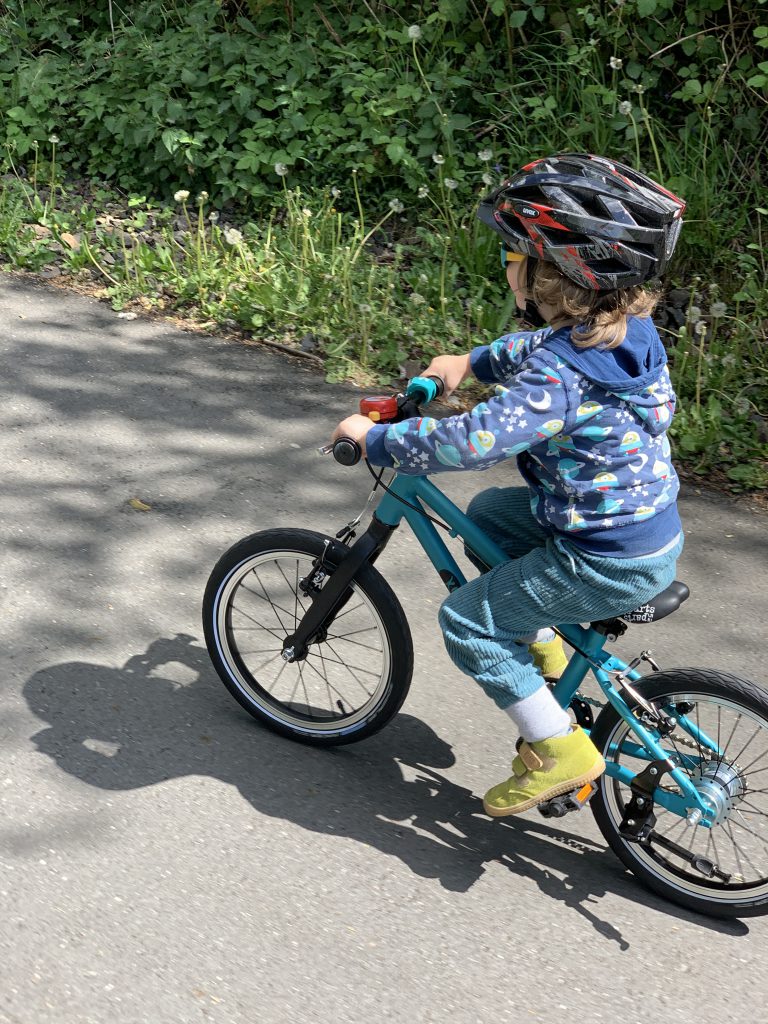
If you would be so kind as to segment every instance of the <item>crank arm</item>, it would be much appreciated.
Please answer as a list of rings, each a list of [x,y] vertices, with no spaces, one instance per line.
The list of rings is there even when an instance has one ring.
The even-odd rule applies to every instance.
[[[707,858],[694,854],[668,838],[660,835],[652,829],[643,840],[642,845],[654,843],[662,847],[688,863],[697,871],[709,879],[716,878],[726,884],[731,881],[732,876],[720,870],[718,866]]]

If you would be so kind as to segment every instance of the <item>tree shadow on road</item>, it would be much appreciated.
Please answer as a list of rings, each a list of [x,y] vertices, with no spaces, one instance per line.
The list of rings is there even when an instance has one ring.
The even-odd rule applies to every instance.
[[[749,931],[743,923],[709,920],[676,908],[640,888],[609,852],[589,838],[575,837],[534,819],[495,821],[484,815],[479,798],[441,774],[456,762],[450,745],[416,717],[401,713],[385,730],[360,745],[318,750],[282,739],[253,723],[217,682],[205,649],[187,635],[158,640],[119,669],[87,662],[65,662],[34,674],[24,688],[29,708],[48,724],[32,741],[64,771],[93,786],[114,791],[129,790],[189,775],[206,775],[235,786],[258,813],[294,823],[313,832],[349,838],[401,860],[416,875],[437,880],[447,891],[467,892],[493,861],[535,882],[543,894],[561,902],[586,919],[600,936],[626,950],[630,946],[618,929],[598,915],[600,899],[610,891],[658,911],[728,934],[743,935]]]

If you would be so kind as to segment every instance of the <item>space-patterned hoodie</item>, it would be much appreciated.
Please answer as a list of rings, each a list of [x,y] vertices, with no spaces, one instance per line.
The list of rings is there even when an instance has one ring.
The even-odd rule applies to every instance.
[[[670,461],[670,447],[666,433],[676,406],[664,349],[651,318],[629,317],[626,339],[616,349],[580,348],[571,342],[571,327],[514,333],[471,352],[471,369],[482,383],[497,383],[496,396],[476,405],[469,413],[438,420],[426,417],[375,427],[366,436],[367,457],[372,464],[394,467],[403,474],[420,475],[448,470],[485,469],[513,456],[531,491],[531,508],[538,521],[554,536],[566,537],[585,550],[613,557],[637,557],[659,551],[673,541],[682,530],[675,502],[680,484]]]

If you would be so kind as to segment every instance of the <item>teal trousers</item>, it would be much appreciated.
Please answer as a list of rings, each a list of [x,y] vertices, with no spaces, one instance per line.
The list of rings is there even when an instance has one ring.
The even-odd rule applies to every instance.
[[[537,522],[530,509],[530,492],[526,487],[488,489],[473,499],[466,513],[508,554],[510,560],[480,575],[449,595],[440,608],[439,621],[449,657],[462,672],[474,678],[502,709],[533,693],[544,684],[524,643],[516,642],[540,629],[561,624],[585,623],[626,613],[649,601],[673,582],[677,559],[683,547],[682,535],[664,554],[625,559],[587,553],[566,538],[552,538]]]

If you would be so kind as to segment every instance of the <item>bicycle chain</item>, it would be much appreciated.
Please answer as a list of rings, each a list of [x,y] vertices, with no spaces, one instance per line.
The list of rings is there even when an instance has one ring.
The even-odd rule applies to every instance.
[[[696,750],[700,749],[698,745],[692,738],[676,733],[674,739],[677,744]],[[581,692],[577,692],[576,697],[593,707],[602,710],[605,706],[605,704],[586,695]]]

